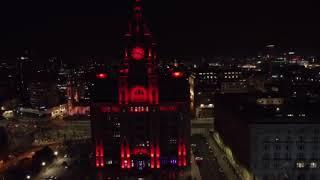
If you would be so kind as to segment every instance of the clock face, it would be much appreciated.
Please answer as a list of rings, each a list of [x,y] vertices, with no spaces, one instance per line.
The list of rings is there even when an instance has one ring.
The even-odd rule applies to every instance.
[[[131,52],[131,55],[134,60],[138,60],[138,61],[143,59],[145,55],[144,49],[140,47],[134,47]]]

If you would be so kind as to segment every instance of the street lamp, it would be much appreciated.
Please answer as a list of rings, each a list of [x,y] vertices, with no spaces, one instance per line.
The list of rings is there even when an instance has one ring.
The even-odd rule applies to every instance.
[[[28,175],[27,174],[26,179],[31,179],[31,177],[32,176]]]
[[[57,156],[58,155],[58,151],[54,151],[54,155]]]
[[[44,166],[46,165],[46,162],[42,162],[41,165]]]

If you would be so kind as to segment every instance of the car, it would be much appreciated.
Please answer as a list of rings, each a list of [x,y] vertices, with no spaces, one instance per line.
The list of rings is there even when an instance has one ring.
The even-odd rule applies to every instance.
[[[46,178],[44,179],[46,180],[55,180],[59,179],[55,176],[50,176]]]
[[[203,157],[200,157],[199,156],[195,157],[195,160],[198,161],[202,161],[203,159]]]

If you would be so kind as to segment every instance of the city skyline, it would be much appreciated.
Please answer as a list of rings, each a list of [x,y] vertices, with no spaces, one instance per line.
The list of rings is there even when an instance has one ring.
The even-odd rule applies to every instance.
[[[315,7],[308,9],[312,5],[265,2],[242,2],[234,3],[188,1],[154,2],[143,0],[127,0],[85,4],[78,2],[61,4],[54,2],[50,4],[30,2],[17,5],[3,4],[0,34],[0,179],[13,180],[23,179],[34,180],[103,180],[108,179],[147,180],[318,180],[320,176],[320,115],[318,110],[320,105],[320,66],[318,26],[316,22]]]

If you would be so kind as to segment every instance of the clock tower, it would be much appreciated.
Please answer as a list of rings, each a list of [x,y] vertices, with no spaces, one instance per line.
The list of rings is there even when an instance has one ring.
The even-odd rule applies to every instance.
[[[125,42],[125,46],[123,50],[123,57],[118,70],[107,70],[97,72],[93,77],[93,85],[91,88],[91,100],[90,111],[94,157],[92,162],[97,173],[97,179],[119,178],[124,179],[127,177],[143,177],[146,179],[164,179],[176,177],[180,171],[188,168],[190,164],[189,144],[190,128],[190,119],[188,115],[189,105],[189,87],[187,78],[182,70],[175,68],[165,68],[160,70],[157,64],[157,57],[155,49],[156,45],[142,15],[142,9],[140,0],[135,0],[133,8],[133,14],[128,24],[128,31],[124,34]]]
[[[131,19],[128,24],[128,30],[125,36],[126,46],[124,54],[125,55],[124,60],[121,67],[120,73],[119,100],[119,104],[140,103],[159,104],[158,86],[157,88],[158,78],[156,66],[156,61],[155,44],[153,40],[152,36],[143,18],[142,13],[142,9],[140,0],[136,0],[133,9],[133,15]]]

